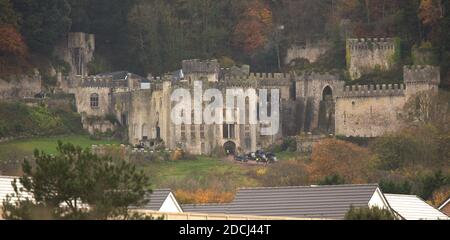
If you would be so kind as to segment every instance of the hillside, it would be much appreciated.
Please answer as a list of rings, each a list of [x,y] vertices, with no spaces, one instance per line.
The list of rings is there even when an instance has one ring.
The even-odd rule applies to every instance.
[[[64,64],[54,59],[54,47],[70,32],[82,31],[95,34],[97,38],[95,59],[90,66],[91,73],[95,73],[121,69],[125,69],[145,76],[148,72],[156,75],[177,69],[182,59],[203,58],[220,58],[223,67],[235,64],[250,64],[254,72],[271,72],[279,70],[279,65],[284,68],[282,62],[287,49],[293,45],[327,38],[332,44],[331,56],[345,55],[345,37],[399,37],[402,46],[401,59],[403,64],[433,63],[441,65],[443,82],[448,84],[450,65],[450,34],[446,29],[450,29],[449,2],[440,0],[433,1],[417,0],[384,1],[370,0],[343,0],[339,1],[325,0],[318,1],[306,0],[279,0],[275,1],[261,0],[242,1],[238,0],[175,0],[171,1],[155,0],[43,0],[29,5],[26,0],[0,0],[0,51],[1,73],[5,74],[23,72],[33,66],[40,68],[45,82],[50,84],[54,83],[54,76],[49,69],[64,69]],[[346,63],[333,57],[331,62],[325,60],[316,67],[335,68],[344,68]],[[432,60],[423,61],[411,49],[433,55]]]

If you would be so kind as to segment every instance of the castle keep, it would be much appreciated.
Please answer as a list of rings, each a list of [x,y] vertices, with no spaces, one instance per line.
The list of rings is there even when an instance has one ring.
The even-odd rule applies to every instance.
[[[397,54],[399,54],[400,48],[395,38],[371,38],[367,39],[363,38],[361,39],[347,39],[346,54],[348,69],[351,79],[357,79],[363,75],[374,71],[375,70],[380,70],[384,71],[389,70],[395,65]]]
[[[293,73],[250,73],[248,67],[225,69],[221,68],[217,60],[187,60],[182,62],[182,69],[160,77],[142,77],[126,72],[105,73],[94,76],[85,76],[90,51],[70,51],[70,59],[74,59],[75,75],[59,78],[62,90],[75,94],[78,111],[83,115],[83,125],[92,133],[113,130],[120,126],[126,129],[127,137],[130,144],[144,144],[149,147],[163,145],[169,149],[181,148],[193,154],[208,154],[218,149],[224,149],[230,152],[250,152],[266,147],[287,136],[296,136],[302,133],[323,133],[347,136],[374,137],[396,130],[401,126],[402,109],[408,98],[421,91],[437,91],[440,80],[439,67],[419,66],[404,67],[404,83],[389,85],[382,84],[366,86],[345,86],[345,82],[339,74],[311,72]],[[174,125],[171,120],[171,114],[174,104],[171,100],[171,93],[178,88],[189,89],[192,93],[195,81],[202,81],[204,88],[217,88],[225,95],[226,89],[240,88],[245,89],[277,89],[280,93],[280,131],[275,136],[264,136],[260,134],[261,124],[242,123],[204,124]],[[392,39],[369,40],[374,44],[368,55],[368,40],[350,40],[346,43],[349,56],[349,70],[356,76],[379,67],[389,70],[391,61],[396,49]],[[240,108],[233,111],[238,114]],[[246,100],[246,110],[249,104]]]

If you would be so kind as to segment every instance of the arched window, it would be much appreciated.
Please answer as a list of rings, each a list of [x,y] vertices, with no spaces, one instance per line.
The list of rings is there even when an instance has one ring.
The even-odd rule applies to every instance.
[[[96,93],[92,94],[91,93],[90,100],[90,104],[91,108],[98,108],[99,106],[99,95]]]

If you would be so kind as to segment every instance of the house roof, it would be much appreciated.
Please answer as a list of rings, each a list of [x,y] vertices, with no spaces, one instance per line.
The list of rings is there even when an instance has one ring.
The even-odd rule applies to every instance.
[[[449,204],[450,204],[450,198],[449,198],[441,205],[440,205],[438,209],[441,210],[446,206]]]
[[[369,184],[365,185],[351,185],[317,186],[285,187],[263,188],[244,188],[239,190],[234,200],[230,204],[216,205],[183,205],[184,212],[215,213],[262,216],[276,216],[306,218],[343,219],[351,206],[358,207],[368,207],[370,201],[378,188],[378,184]]]
[[[138,208],[142,209],[155,211],[159,211],[164,202],[171,193],[171,190],[169,189],[154,189],[151,194],[147,194],[146,196],[146,200],[148,200],[147,204],[141,207]]]
[[[431,220],[446,219],[450,219],[450,218],[424,201],[418,197],[413,195],[384,194],[387,200],[388,200],[389,204],[394,211],[402,217],[407,220]]]
[[[226,213],[227,209],[229,204],[201,204],[197,205],[193,204],[186,204],[181,206],[184,212],[204,213]]]
[[[19,178],[20,177],[4,176],[0,176],[0,205],[2,205],[3,201],[6,200],[7,195],[10,195],[15,194],[14,188],[12,186],[12,182],[13,182],[15,178]],[[31,198],[31,195],[26,193],[22,193],[22,197],[27,198]],[[17,181],[17,185],[19,189],[23,187],[20,183],[21,182]],[[10,200],[14,201],[17,201],[17,198],[13,198]]]
[[[313,218],[344,219],[345,215],[350,209],[351,206],[358,207],[367,207],[376,190],[378,189],[378,185],[373,184],[367,185],[348,185],[326,186],[291,187],[269,188],[248,188],[239,190],[235,199],[229,206],[227,213],[232,214],[260,215],[271,216],[300,217]]]

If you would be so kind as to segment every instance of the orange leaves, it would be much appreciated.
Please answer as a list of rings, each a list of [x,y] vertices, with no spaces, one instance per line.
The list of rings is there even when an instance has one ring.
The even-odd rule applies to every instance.
[[[181,203],[188,204],[196,204],[217,203],[228,203],[232,201],[234,197],[234,193],[228,192],[220,192],[214,189],[200,189],[193,191],[177,190],[175,193],[176,197]]]
[[[365,183],[367,180],[369,169],[370,154],[368,150],[348,142],[332,139],[328,139],[317,143],[314,147],[312,157],[312,162],[308,165],[308,169],[311,175],[312,181],[319,181],[328,176],[334,175],[338,175],[342,177],[346,180],[346,183]]]
[[[442,8],[440,0],[421,0],[420,2],[419,13],[419,17],[424,25],[432,25],[436,24],[438,20],[442,15]]]
[[[250,54],[254,53],[256,50],[262,48],[267,42],[269,32],[272,28],[273,22],[272,12],[270,8],[259,0],[254,0],[248,4],[240,19],[235,27],[234,34],[234,40],[237,45],[247,53]]]
[[[22,37],[22,36],[13,26],[9,25],[1,25],[0,28],[0,54],[3,55],[11,55],[15,56],[24,57],[27,55],[27,47]]]

